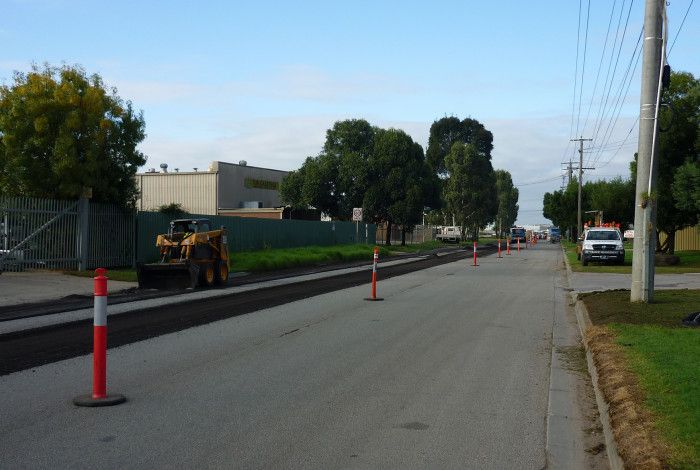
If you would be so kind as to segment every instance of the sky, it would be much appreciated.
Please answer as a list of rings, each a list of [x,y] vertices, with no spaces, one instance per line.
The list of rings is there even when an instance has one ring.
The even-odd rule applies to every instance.
[[[182,170],[205,169],[211,161],[247,161],[249,165],[286,170],[298,169],[306,157],[319,154],[327,129],[340,119],[361,118],[376,126],[401,128],[427,149],[430,124],[446,115],[480,120],[494,135],[493,166],[510,172],[520,192],[518,224],[548,223],[542,214],[542,194],[561,188],[562,162],[578,156],[570,139],[580,136],[596,139],[585,146],[584,163],[597,169],[585,172],[584,180],[629,176],[629,162],[636,150],[641,62],[634,53],[643,23],[643,0],[473,1],[296,1],[164,1],[0,0],[0,44],[0,84],[11,85],[14,71],[28,72],[33,64],[80,64],[89,74],[96,73],[145,115],[147,137],[139,147],[149,158],[143,170],[165,164]],[[700,6],[689,0],[672,0],[667,8],[669,46],[677,38],[668,58],[673,69],[700,75]]]

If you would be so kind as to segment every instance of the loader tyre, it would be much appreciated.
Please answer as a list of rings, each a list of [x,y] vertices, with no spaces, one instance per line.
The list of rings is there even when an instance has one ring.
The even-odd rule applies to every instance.
[[[201,266],[200,275],[200,284],[205,287],[210,287],[215,283],[216,274],[213,263],[206,263]]]
[[[222,260],[217,263],[217,268],[215,274],[215,283],[218,285],[224,285],[228,282],[229,272],[228,263]]]

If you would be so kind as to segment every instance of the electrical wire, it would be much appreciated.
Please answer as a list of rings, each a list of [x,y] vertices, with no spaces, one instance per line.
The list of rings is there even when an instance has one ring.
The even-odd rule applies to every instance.
[[[689,12],[693,4],[694,0],[691,0],[682,21],[671,45],[667,54],[667,58],[670,56],[679,34],[682,29]]]
[[[561,175],[558,175],[558,176],[530,182],[528,182],[520,184],[514,184],[515,187],[519,187],[526,186],[541,184],[552,181],[561,179]]]
[[[640,59],[642,54],[641,42],[643,30],[642,27],[634,51],[621,82],[612,110],[611,116],[603,136],[601,146],[605,146],[611,137],[621,113],[624,102],[629,94],[629,90]],[[602,152],[598,151],[593,161],[593,167],[601,156]],[[629,82],[623,95],[622,91],[625,86],[625,81]],[[630,74],[630,68],[634,61],[634,67]]]
[[[590,9],[591,1],[589,0],[588,1],[585,36],[584,41],[584,47],[582,63],[582,68],[580,86],[579,97],[578,112],[576,129],[576,135],[578,135],[579,131],[581,112],[582,99],[584,84],[587,49],[588,33],[589,29]]]
[[[582,130],[582,134],[585,133],[587,125],[597,89],[601,71],[607,47],[610,30],[616,7],[617,0],[614,0],[610,14],[610,17],[606,33],[604,44],[601,55],[596,75],[595,83],[593,89],[586,116]]]
[[[578,27],[577,35],[576,58],[574,79],[574,85],[572,101],[572,109],[570,131],[570,136],[573,135],[574,125],[574,118],[576,106],[576,97],[578,74],[578,63],[580,43],[581,18],[582,4],[582,0],[579,0]]]
[[[605,116],[607,115],[607,106],[612,89],[620,57],[626,34],[632,7],[635,0],[631,0],[628,11],[625,23],[618,50],[612,75],[610,80],[606,97],[598,127],[593,137],[595,142],[598,137],[599,133],[605,120]],[[590,161],[590,156],[587,162],[587,167]],[[621,9],[622,14],[623,9]],[[612,61],[612,54],[611,59]]]
[[[598,127],[602,119],[603,111],[607,104],[607,99],[604,104],[603,94],[604,96],[606,94],[605,90],[607,90],[610,79],[610,72],[612,68],[613,58],[616,49],[620,31],[620,27],[624,11],[626,0],[623,0],[621,6],[616,29],[616,33],[610,53],[610,57],[607,68],[606,75],[602,89],[600,102],[593,129],[593,138],[597,137]]]

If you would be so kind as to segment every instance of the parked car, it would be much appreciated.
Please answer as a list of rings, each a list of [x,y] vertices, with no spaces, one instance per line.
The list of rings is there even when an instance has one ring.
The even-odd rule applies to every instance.
[[[590,261],[607,262],[613,262],[617,264],[623,264],[625,255],[622,236],[620,232],[617,228],[607,227],[591,227],[586,230],[580,245],[580,255],[581,265],[586,266]]]

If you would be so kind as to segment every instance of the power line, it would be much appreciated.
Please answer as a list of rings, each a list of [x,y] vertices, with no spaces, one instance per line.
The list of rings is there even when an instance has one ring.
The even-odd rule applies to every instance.
[[[607,115],[607,106],[612,89],[624,41],[632,7],[635,0],[631,0],[629,6],[625,24],[623,30],[613,70],[609,83],[605,101],[602,107],[601,119],[598,123],[598,126],[594,133],[593,140],[597,139],[599,133],[606,115]],[[618,24],[618,33],[624,9],[624,0],[623,2],[623,7],[620,12],[620,16]],[[612,63],[612,54],[611,55],[611,65]],[[614,54],[614,46],[612,52]],[[617,34],[616,39],[617,41]]]
[[[692,7],[694,0],[691,0],[691,1],[681,23],[672,43],[672,44],[668,52],[667,57],[670,56],[671,51],[672,51],[679,34],[682,29],[689,12],[691,7]]]
[[[533,181],[520,184],[514,184],[515,187],[519,187],[526,186],[541,184],[552,181],[557,180],[561,177],[559,176],[555,176],[557,177],[552,177],[540,180]]]
[[[638,40],[629,63],[620,83],[620,86],[614,103],[612,109],[612,113],[602,139],[603,145],[606,145],[610,138],[621,113],[622,108],[629,91],[638,64],[641,57],[642,48],[640,47],[643,30],[640,30]],[[594,164],[597,162],[601,155],[599,151],[594,158]],[[624,95],[623,95],[622,91],[628,79],[628,83]],[[634,67],[630,74],[630,69],[634,61]],[[640,53],[637,55],[637,50]]]
[[[576,58],[574,78],[574,85],[572,101],[572,109],[570,131],[570,135],[573,135],[574,127],[574,118],[576,106],[576,97],[578,74],[578,62],[579,54],[581,22],[582,0],[579,0],[578,24],[577,37],[576,54]]]
[[[611,24],[614,17],[614,13],[617,1],[618,0],[614,0],[611,11],[603,48],[596,75],[595,83],[594,86],[586,117],[584,123],[583,128],[581,134],[586,133],[585,132],[595,96],[604,59],[607,47]]]
[[[585,76],[585,70],[587,51],[587,44],[589,27],[590,9],[590,0],[588,0],[587,14],[586,21],[586,29],[584,43],[584,48],[582,64],[582,68],[580,86],[579,97],[578,112],[576,130],[576,134],[580,133],[579,132],[580,124],[580,120],[582,100],[583,88]]]
[[[604,163],[600,165],[598,165],[598,169],[606,166],[607,165],[615,158],[622,146],[629,137],[639,121],[639,116],[637,116],[637,118],[629,130],[627,135],[623,141],[623,142],[613,155]]]

